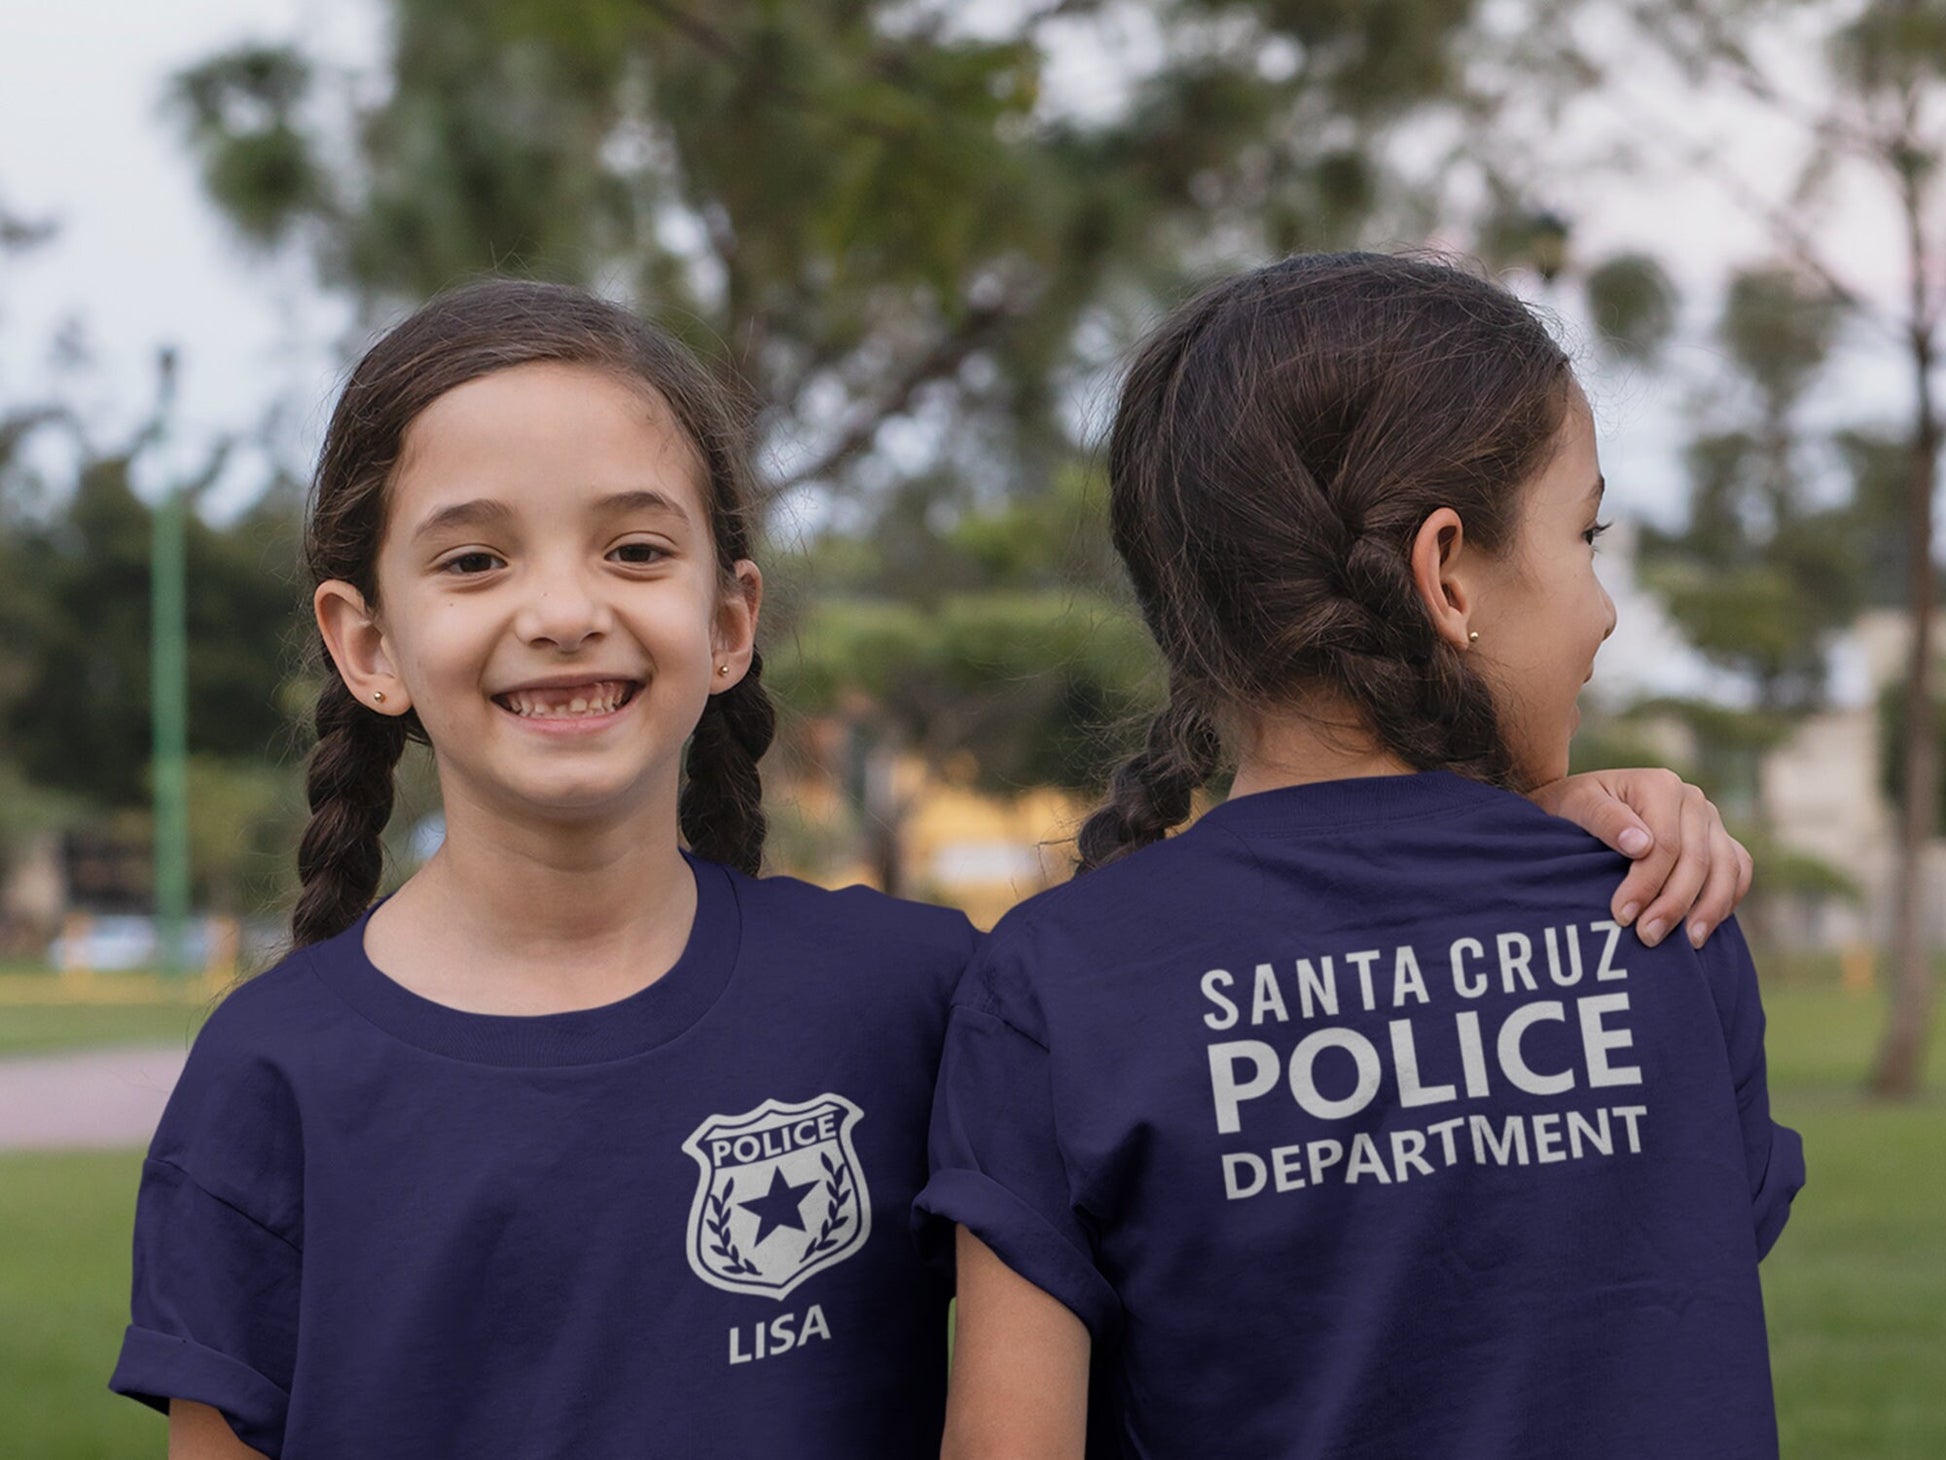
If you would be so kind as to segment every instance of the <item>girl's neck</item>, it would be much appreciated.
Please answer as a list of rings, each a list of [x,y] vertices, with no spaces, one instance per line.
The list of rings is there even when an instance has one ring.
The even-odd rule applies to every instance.
[[[598,1006],[628,997],[672,967],[687,944],[696,906],[696,886],[675,840],[673,806],[666,820],[641,817],[600,827],[496,827],[486,836],[463,805],[448,804],[447,841],[370,919],[365,950],[379,969],[414,991],[443,1004],[478,1012],[539,1013]]]
[[[1240,726],[1238,767],[1229,793],[1232,798],[1289,786],[1358,777],[1411,774],[1413,767],[1376,744],[1361,720],[1341,706],[1313,698],[1305,706],[1258,711]]]

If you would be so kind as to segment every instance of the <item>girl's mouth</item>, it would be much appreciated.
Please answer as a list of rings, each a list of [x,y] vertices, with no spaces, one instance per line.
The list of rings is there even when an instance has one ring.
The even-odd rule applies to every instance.
[[[641,687],[640,682],[631,680],[602,680],[579,685],[513,691],[491,696],[493,702],[508,713],[535,727],[589,725],[605,723],[613,719],[635,698]]]

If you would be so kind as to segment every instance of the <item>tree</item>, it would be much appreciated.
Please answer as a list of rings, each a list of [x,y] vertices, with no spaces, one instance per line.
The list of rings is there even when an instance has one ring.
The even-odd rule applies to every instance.
[[[145,805],[149,741],[150,507],[132,490],[131,475],[146,438],[103,450],[76,433],[80,469],[72,492],[47,519],[13,523],[6,538],[19,570],[13,582],[27,608],[10,647],[17,659],[21,691],[5,709],[5,737],[28,777],[44,787],[73,791],[106,808]],[[275,691],[288,670],[288,640],[297,602],[289,574],[295,552],[289,500],[268,497],[226,529],[216,529],[191,512],[187,529],[190,733],[191,751],[243,759],[258,759],[285,722]],[[213,481],[221,459],[207,463],[191,502]]]
[[[915,754],[932,770],[962,766],[986,789],[1002,792],[1049,785],[1077,791],[1101,786],[1111,762],[1127,751],[1135,721],[1155,697],[1155,654],[1125,592],[1109,590],[1112,554],[1093,494],[1100,484],[1078,468],[1062,473],[1054,493],[969,512],[941,532],[926,521],[937,489],[919,483],[880,517],[880,530],[867,538],[828,534],[781,575],[815,594],[798,609],[791,654],[782,659],[774,684],[794,709],[846,721],[848,796],[865,833],[868,860],[886,890],[900,889],[905,810],[890,767],[900,755]]]
[[[1905,1096],[1918,1090],[1934,994],[1923,916],[1924,851],[1936,834],[1940,766],[1927,708],[1933,701],[1934,509],[1940,439],[1935,377],[1943,283],[1937,272],[1946,217],[1939,162],[1946,139],[1938,113],[1946,91],[1946,5],[1937,0],[1731,0],[1707,6],[1687,0],[1623,0],[1616,6],[1697,88],[1729,86],[1802,141],[1804,164],[1789,200],[1766,201],[1725,167],[1713,146],[1696,148],[1691,160],[1759,215],[1786,261],[1900,350],[1913,388],[1904,431],[1902,510],[1906,605],[1912,627],[1903,686],[1905,711],[1893,941],[1895,995],[1870,1085],[1879,1094]],[[1902,256],[1903,296],[1895,305],[1876,306],[1815,234],[1818,205],[1829,201],[1840,177],[1877,190],[1896,220]],[[1824,70],[1818,92],[1806,97],[1786,81],[1800,56],[1771,57],[1766,49],[1807,36],[1820,37]]]
[[[1378,219],[1403,224],[1411,210],[1378,145],[1396,124],[1464,93],[1458,48],[1475,8],[1458,0],[1385,0],[1365,5],[1055,0],[984,36],[951,5],[865,0],[739,0],[705,7],[690,0],[390,0],[394,37],[385,99],[349,117],[350,149],[337,144],[317,67],[294,50],[253,46],[214,57],[182,74],[175,95],[213,197],[245,238],[262,247],[299,246],[374,319],[484,268],[510,269],[609,287],[653,309],[753,390],[776,468],[770,486],[865,486],[874,476],[861,466],[891,421],[917,422],[907,439],[1006,490],[1066,452],[1067,383],[1115,351],[1121,313],[1229,260],[1355,239]],[[1126,93],[1118,105],[1088,112],[1047,91],[1056,46],[1097,54]],[[1161,61],[1117,40],[1147,25],[1160,34]]]
[[[1760,266],[1732,277],[1715,334],[1720,356],[1734,372],[1722,378],[1687,453],[1691,488],[1690,521],[1677,533],[1644,528],[1641,552],[1645,580],[1660,596],[1692,645],[1709,661],[1737,675],[1755,691],[1750,710],[1690,719],[1699,732],[1714,726],[1725,733],[1704,739],[1741,750],[1741,798],[1754,809],[1757,832],[1768,837],[1754,783],[1754,756],[1784,741],[1802,719],[1825,705],[1826,655],[1833,634],[1854,619],[1865,589],[1855,510],[1850,503],[1820,506],[1813,500],[1814,450],[1824,442],[1802,422],[1802,402],[1827,360],[1845,313],[1822,283],[1786,266]]]
[[[1372,3],[1048,0],[995,29],[938,0],[724,0],[389,0],[393,39],[382,101],[339,108],[330,78],[298,51],[250,45],[182,72],[173,97],[213,199],[253,248],[298,250],[373,323],[479,270],[511,270],[595,286],[652,310],[753,397],[768,500],[800,492],[833,527],[814,556],[835,565],[851,536],[870,563],[812,607],[779,600],[769,631],[800,656],[771,654],[771,680],[800,708],[869,703],[873,754],[970,746],[988,776],[1020,782],[1070,778],[1101,764],[1081,727],[1126,712],[1130,655],[1095,613],[1113,573],[1101,562],[1062,582],[986,569],[974,537],[1022,532],[1011,511],[1058,518],[1078,435],[1072,416],[1136,330],[1192,280],[1264,254],[1417,234],[1428,185],[1392,165],[1385,143],[1403,121],[1472,105],[1463,42],[1479,23],[1469,0],[1376,0]],[[1053,95],[1048,76],[1060,53],[1096,56],[1114,95],[1100,106]],[[881,865],[896,866],[897,806],[879,808]],[[935,531],[949,539],[925,572],[908,572]]]

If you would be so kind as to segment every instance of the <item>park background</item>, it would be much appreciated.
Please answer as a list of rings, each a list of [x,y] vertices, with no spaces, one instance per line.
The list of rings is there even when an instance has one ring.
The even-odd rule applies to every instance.
[[[1119,362],[1158,313],[1205,279],[1300,248],[1433,246],[1471,256],[1551,314],[1595,401],[1615,528],[1597,562],[1622,614],[1587,692],[1574,769],[1664,763],[1704,786],[1758,860],[1742,919],[1764,971],[1776,1113],[1805,1132],[1812,1180],[1765,1276],[1787,1457],[1946,1455],[1946,1104],[1924,1061],[1946,897],[1938,767],[1941,733],[1931,621],[1937,323],[1946,280],[1946,3],[1776,0],[476,0],[79,0],[0,15],[0,1085],[21,1108],[1,1111],[0,1394],[11,1445],[29,1457],[160,1455],[161,1421],[104,1390],[123,1322],[139,1139],[26,1105],[44,1073],[97,1067],[115,1099],[158,1095],[143,1059],[179,1055],[223,985],[274,956],[291,900],[315,664],[296,548],[305,483],[334,387],[363,343],[434,290],[489,268],[585,283],[653,312],[754,393],[766,490],[767,676],[787,715],[767,772],[775,868],[962,904],[982,922],[1066,869],[1073,823],[1161,687],[1105,545],[1096,447]],[[438,843],[437,785],[415,746],[388,839],[391,887]],[[179,616],[185,695],[173,720],[171,636],[151,630]],[[188,911],[173,958],[155,913]]]

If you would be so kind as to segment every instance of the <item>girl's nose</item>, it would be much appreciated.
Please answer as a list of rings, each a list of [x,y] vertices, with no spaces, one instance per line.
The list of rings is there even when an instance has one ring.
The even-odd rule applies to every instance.
[[[525,642],[547,641],[563,652],[572,651],[590,636],[608,632],[613,613],[603,598],[581,575],[573,572],[557,572],[535,579],[532,593],[517,615],[515,631]]]

